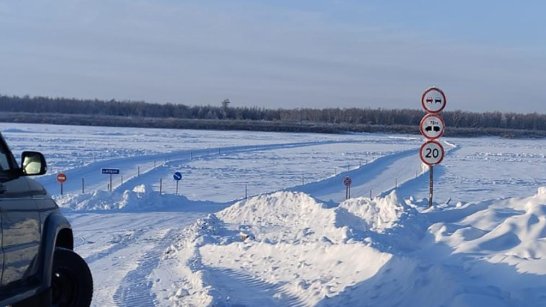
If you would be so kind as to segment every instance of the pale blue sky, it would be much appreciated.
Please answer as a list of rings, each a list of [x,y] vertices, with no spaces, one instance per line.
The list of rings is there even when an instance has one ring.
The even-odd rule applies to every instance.
[[[447,110],[535,112],[545,113],[546,97],[546,6],[542,1],[356,1],[352,0],[262,1],[89,0],[0,0],[0,94],[110,99],[218,105],[225,98],[230,98],[235,106],[284,107],[346,107],[419,108],[420,93],[429,86],[436,85],[444,89],[448,97]]]

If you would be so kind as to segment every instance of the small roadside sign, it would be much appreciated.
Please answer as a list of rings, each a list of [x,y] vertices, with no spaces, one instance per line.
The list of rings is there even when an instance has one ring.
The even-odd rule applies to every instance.
[[[442,111],[446,106],[447,101],[446,97],[444,93],[441,89],[435,87],[431,87],[424,92],[421,98],[422,107],[426,112],[431,113],[438,113]]]
[[[443,135],[445,130],[445,123],[441,115],[429,113],[423,117],[420,123],[420,131],[422,135],[431,140],[437,139]]]
[[[178,171],[173,174],[173,178],[176,182],[176,195],[178,195],[179,186],[179,182],[182,178],[182,176],[181,172],[178,172]]]
[[[110,192],[112,192],[113,188],[112,177],[112,175],[116,175],[120,174],[120,170],[119,169],[109,168],[102,168],[101,170],[102,174],[106,174],[110,176],[110,182],[108,186]]]
[[[346,186],[350,186],[352,183],[352,179],[349,177],[345,177],[343,181],[344,185]]]
[[[350,188],[352,183],[352,179],[348,176],[344,178],[343,183],[345,185],[346,189],[346,199],[349,199],[350,197]]]
[[[66,182],[67,178],[67,176],[63,173],[59,173],[56,177],[57,182],[60,184],[60,194],[63,195],[63,190],[64,182]]]
[[[101,170],[102,174],[108,174],[113,175],[121,173],[119,169],[107,168],[102,168]]]
[[[67,177],[64,173],[60,173],[56,176],[56,180],[61,184],[62,184],[67,181]]]
[[[439,142],[435,141],[428,141],[421,146],[420,151],[420,155],[422,162],[428,165],[431,166],[441,163],[444,157],[445,153],[443,146]]]
[[[182,174],[179,172],[175,172],[173,175],[173,179],[177,181],[181,180],[182,178]]]

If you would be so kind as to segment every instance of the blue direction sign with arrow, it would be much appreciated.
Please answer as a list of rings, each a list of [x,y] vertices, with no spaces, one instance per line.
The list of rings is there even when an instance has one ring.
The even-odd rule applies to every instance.
[[[175,172],[173,175],[174,180],[178,181],[182,179],[182,174],[179,172]]]

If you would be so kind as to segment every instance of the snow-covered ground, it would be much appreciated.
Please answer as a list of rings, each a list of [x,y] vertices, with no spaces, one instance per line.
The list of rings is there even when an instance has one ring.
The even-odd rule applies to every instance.
[[[374,134],[338,135],[86,127],[18,124],[0,124],[0,129],[14,151],[39,150],[45,154],[50,166],[50,173],[37,179],[48,188],[73,224],[77,250],[90,265],[94,278],[95,290],[93,302],[94,306],[191,306],[216,305],[239,306],[271,305],[378,306],[546,306],[546,140],[511,140],[496,138],[446,139],[447,158],[435,170],[435,206],[428,209],[428,169],[419,162],[417,150],[422,141],[421,137]],[[119,168],[122,174],[113,176],[113,192],[108,192],[109,176],[101,174],[100,168]],[[54,176],[62,170],[68,177],[62,196]],[[344,176],[352,177],[351,199],[345,200]],[[178,195],[172,175],[176,170],[183,174]]]

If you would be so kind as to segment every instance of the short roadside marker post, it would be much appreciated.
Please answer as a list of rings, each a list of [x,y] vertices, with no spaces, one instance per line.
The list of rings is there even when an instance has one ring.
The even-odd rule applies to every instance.
[[[426,138],[426,142],[420,147],[420,157],[423,162],[429,166],[429,201],[428,208],[432,207],[433,201],[433,166],[442,162],[445,152],[441,144],[435,140],[443,136],[445,129],[445,123],[440,113],[446,107],[447,101],[446,97],[443,91],[436,87],[432,87],[424,91],[421,97],[421,105],[426,113],[419,125],[421,134]]]
[[[85,194],[85,180],[86,179],[82,178],[82,194]]]
[[[159,185],[159,194],[162,195],[162,178],[160,178]]]

